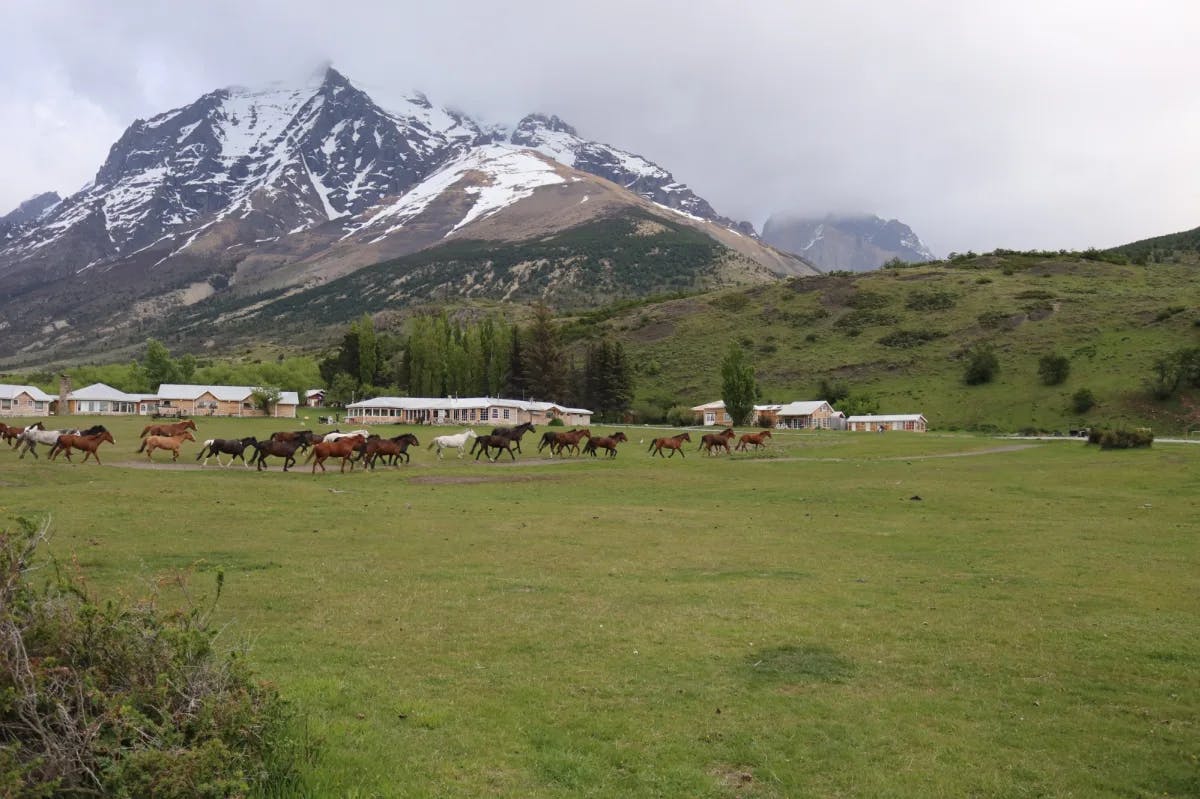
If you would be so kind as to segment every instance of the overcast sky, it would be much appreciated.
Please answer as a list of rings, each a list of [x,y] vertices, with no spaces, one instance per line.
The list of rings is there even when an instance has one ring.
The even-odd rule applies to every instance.
[[[131,121],[188,103],[218,86],[296,79],[329,61],[386,108],[389,97],[420,88],[437,104],[454,107],[486,122],[513,122],[532,110],[557,113],[587,136],[646,156],[672,171],[724,214],[760,225],[773,212],[869,211],[906,222],[939,254],[970,249],[1105,246],[1200,226],[1200,1],[1015,0],[833,0],[526,2],[350,2],[215,0],[206,2],[5,0],[0,62],[1,214],[39,191],[74,192],[91,179],[114,141]]]

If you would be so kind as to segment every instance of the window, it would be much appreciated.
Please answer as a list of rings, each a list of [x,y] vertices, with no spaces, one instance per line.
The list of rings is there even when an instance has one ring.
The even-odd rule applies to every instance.
[[[0,400],[0,409],[4,409],[7,410],[12,408],[12,400],[8,399]]]
[[[503,412],[503,418],[506,420],[510,419],[510,410],[506,408]]]
[[[491,408],[491,419],[499,419],[499,408]]]

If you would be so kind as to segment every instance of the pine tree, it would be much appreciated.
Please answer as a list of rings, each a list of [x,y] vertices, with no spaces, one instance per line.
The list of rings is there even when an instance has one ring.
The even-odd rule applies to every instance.
[[[518,325],[514,325],[511,330],[511,339],[507,371],[504,380],[504,393],[510,398],[524,398],[526,394],[527,383],[525,377],[525,371],[524,360],[525,356],[524,339],[524,333]]]
[[[528,398],[535,398],[542,401],[560,401],[566,389],[566,370],[551,311],[542,303],[535,307],[523,361],[525,379]]]

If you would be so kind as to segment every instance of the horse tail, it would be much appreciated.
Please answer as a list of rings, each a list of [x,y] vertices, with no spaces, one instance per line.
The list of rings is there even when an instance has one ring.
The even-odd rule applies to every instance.
[[[436,446],[437,442],[438,441],[434,440],[428,445],[427,450],[431,450]]]
[[[145,437],[150,430],[153,425],[146,425],[140,434],[140,437]]]
[[[316,453],[315,446],[309,450],[307,456],[303,462],[305,464],[309,463],[312,460]]]
[[[141,444],[140,448],[135,452],[140,453],[144,451],[147,445],[147,439],[143,438]]]

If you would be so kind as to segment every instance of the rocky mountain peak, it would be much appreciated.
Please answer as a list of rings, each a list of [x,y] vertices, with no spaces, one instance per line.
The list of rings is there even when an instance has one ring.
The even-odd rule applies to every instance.
[[[827,214],[823,216],[810,216],[788,213],[773,214],[764,225],[762,237],[765,242],[780,249],[800,255],[826,270],[870,271],[895,258],[910,262],[933,261],[936,257],[907,224],[895,219],[886,220],[870,213]]]

